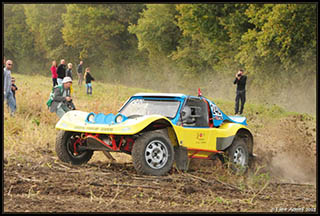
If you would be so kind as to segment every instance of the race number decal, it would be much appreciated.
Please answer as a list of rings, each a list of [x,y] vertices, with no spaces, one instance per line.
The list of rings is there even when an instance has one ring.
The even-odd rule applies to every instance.
[[[223,119],[222,114],[219,109],[216,105],[211,103],[211,108],[213,116],[213,119],[220,120],[222,120]]]
[[[220,126],[223,123],[224,119],[224,115],[220,110],[213,102],[209,101],[210,107],[212,114],[213,121],[213,125],[216,127]]]

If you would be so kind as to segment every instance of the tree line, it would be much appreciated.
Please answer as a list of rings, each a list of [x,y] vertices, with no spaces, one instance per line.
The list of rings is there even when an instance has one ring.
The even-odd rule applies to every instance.
[[[115,77],[123,75],[128,78],[128,70],[143,74],[142,78],[150,79],[169,77],[168,72],[173,70],[182,79],[199,77],[228,76],[234,75],[239,68],[245,69],[252,78],[252,85],[260,86],[266,83],[279,83],[279,85],[292,85],[298,82],[308,85],[315,79],[316,67],[317,37],[317,4],[313,3],[249,4],[244,3],[184,4],[9,4],[4,4],[4,55],[14,60],[17,64],[16,70],[21,73],[47,73],[51,61],[63,58],[75,63],[82,59],[85,63],[98,69],[101,77]]]

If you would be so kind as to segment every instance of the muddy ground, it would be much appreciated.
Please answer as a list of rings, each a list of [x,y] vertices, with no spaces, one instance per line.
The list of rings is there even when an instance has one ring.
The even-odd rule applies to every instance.
[[[316,212],[317,193],[316,184],[316,134],[315,123],[306,121],[298,116],[284,118],[279,122],[259,127],[259,122],[253,122],[257,126],[254,131],[255,143],[254,152],[258,155],[246,176],[238,176],[231,173],[229,169],[223,166],[220,161],[192,160],[188,173],[182,173],[173,168],[167,176],[159,177],[137,175],[129,156],[124,157],[119,154],[114,154],[117,161],[113,162],[101,157],[91,160],[88,164],[80,166],[73,166],[60,162],[55,155],[54,148],[50,149],[43,148],[38,150],[43,152],[43,157],[30,159],[28,163],[21,163],[16,159],[4,160],[3,212],[297,212]]]

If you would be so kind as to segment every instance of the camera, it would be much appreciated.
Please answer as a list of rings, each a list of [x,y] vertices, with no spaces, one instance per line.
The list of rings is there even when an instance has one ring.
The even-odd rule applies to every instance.
[[[66,101],[66,104],[68,108],[72,110],[76,110],[74,103],[73,104],[72,100],[68,101]]]

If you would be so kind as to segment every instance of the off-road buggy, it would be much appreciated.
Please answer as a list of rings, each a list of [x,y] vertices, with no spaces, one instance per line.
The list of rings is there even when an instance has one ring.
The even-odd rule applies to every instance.
[[[76,110],[67,112],[55,126],[59,131],[56,140],[56,153],[61,161],[76,165],[87,163],[91,158],[94,151],[115,152],[123,152],[131,155],[137,173],[151,175],[165,175],[172,168],[174,161],[177,169],[186,171],[188,167],[188,159],[193,158],[211,159],[220,158],[223,162],[223,158],[228,158],[232,169],[237,172],[243,172],[247,170],[250,156],[253,156],[253,136],[247,127],[246,118],[239,116],[227,116],[211,101],[200,94],[196,96],[190,96],[182,94],[140,93],[129,98],[116,114],[90,113]]]

